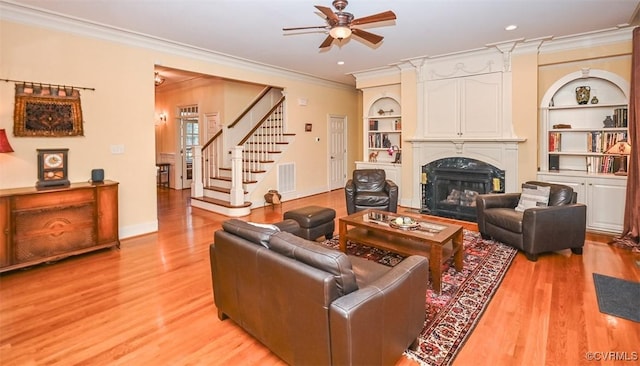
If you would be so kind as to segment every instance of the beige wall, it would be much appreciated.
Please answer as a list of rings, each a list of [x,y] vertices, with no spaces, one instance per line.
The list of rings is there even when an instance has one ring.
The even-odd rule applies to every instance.
[[[266,71],[262,65],[254,70],[234,62],[214,62],[215,58],[198,51],[180,49],[174,53],[168,46],[150,49],[114,41],[2,21],[0,27],[0,76],[9,79],[91,87],[97,90],[81,92],[85,137],[51,138],[17,138],[8,133],[15,152],[0,155],[0,188],[34,186],[36,179],[36,148],[69,147],[69,177],[71,181],[87,181],[92,168],[104,168],[106,178],[120,182],[119,201],[119,220],[121,237],[126,237],[157,230],[155,150],[156,122],[153,75],[155,64],[236,80],[284,87],[289,101],[305,98],[309,101],[307,107],[288,102],[287,113],[290,131],[296,133],[295,142],[283,156],[281,161],[297,161],[297,194],[301,196],[321,192],[327,189],[327,118],[329,114],[346,115],[349,125],[349,149],[356,144],[359,101],[358,93],[354,88],[287,73]],[[0,127],[12,132],[14,83],[0,83]],[[124,145],[124,154],[111,154],[111,145]],[[274,188],[276,180],[273,172],[267,178],[267,185]],[[313,123],[313,133],[304,132],[304,123]],[[314,136],[320,136],[321,142],[314,142]],[[126,36],[122,41],[130,41]]]

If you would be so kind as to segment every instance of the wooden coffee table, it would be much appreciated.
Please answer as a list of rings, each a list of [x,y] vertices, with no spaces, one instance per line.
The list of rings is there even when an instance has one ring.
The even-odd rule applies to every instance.
[[[399,214],[376,210],[364,210],[339,219],[339,243],[341,251],[346,252],[346,246],[347,240],[408,256],[413,255],[421,255],[429,258],[432,287],[435,292],[440,293],[441,289],[442,263],[453,256],[456,270],[460,271],[463,267],[463,228],[459,225],[426,220],[419,215]],[[419,224],[404,228],[399,227],[390,221],[398,217],[410,217]]]

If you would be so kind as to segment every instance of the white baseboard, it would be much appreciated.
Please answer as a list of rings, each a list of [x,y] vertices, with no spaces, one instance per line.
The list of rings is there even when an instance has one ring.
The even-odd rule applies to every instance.
[[[119,230],[119,235],[120,239],[124,239],[151,233],[158,231],[158,220],[149,222],[125,227],[121,227]]]

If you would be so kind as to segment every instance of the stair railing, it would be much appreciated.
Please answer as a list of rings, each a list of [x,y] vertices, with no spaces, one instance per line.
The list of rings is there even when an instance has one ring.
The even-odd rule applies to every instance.
[[[283,95],[280,99],[269,111],[247,134],[237,145],[242,146],[243,158],[243,171],[242,178],[244,183],[253,183],[257,182],[256,174],[264,173],[263,165],[272,162],[271,153],[278,151],[278,143],[284,141],[283,134],[283,107],[285,98]]]

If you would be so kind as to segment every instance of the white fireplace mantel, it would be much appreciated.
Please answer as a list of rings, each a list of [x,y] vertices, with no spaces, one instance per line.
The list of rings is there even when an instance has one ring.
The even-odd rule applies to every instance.
[[[413,154],[412,181],[414,185],[413,190],[412,207],[421,207],[421,194],[420,183],[422,166],[439,159],[454,157],[462,157],[476,159],[490,164],[505,171],[505,192],[518,192],[518,145],[527,139],[517,137],[509,138],[437,138],[415,137],[404,140],[410,143]]]

